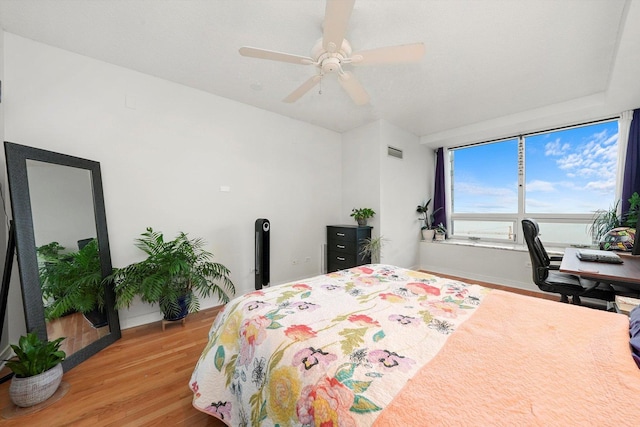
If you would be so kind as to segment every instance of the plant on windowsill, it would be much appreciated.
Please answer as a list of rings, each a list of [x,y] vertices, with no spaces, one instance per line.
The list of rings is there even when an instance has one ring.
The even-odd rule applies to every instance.
[[[435,240],[438,241],[444,241],[446,237],[446,231],[447,231],[445,227],[442,223],[439,223],[435,228]]]
[[[65,337],[60,337],[53,341],[41,341],[35,332],[20,337],[17,345],[13,344],[11,346],[16,356],[6,361],[6,366],[14,373],[9,390],[10,397],[14,404],[20,407],[30,407],[49,399],[57,390],[62,380],[63,370],[61,363],[66,357],[65,351],[60,350],[60,346]]]
[[[229,277],[230,272],[224,265],[210,261],[214,256],[203,248],[204,242],[201,238],[191,239],[181,231],[174,240],[165,241],[163,234],[149,227],[136,241],[136,247],[147,254],[147,259],[116,270],[104,280],[114,284],[117,308],[129,307],[135,296],[140,296],[142,301],[153,304],[158,303],[165,319],[174,321],[183,319],[188,313],[199,311],[199,295],[204,298],[215,294],[224,304],[230,300],[227,292],[234,294],[236,289]]]
[[[376,214],[373,210],[369,208],[361,208],[359,209],[353,208],[350,216],[354,218],[357,222],[359,226],[367,226],[367,218],[371,218]]]
[[[426,241],[432,241],[434,237],[435,231],[433,225],[436,213],[442,209],[442,207],[435,210],[430,214],[429,214],[428,210],[431,199],[429,199],[426,203],[417,206],[416,212],[422,216],[418,219],[421,223],[421,229],[422,239]]]

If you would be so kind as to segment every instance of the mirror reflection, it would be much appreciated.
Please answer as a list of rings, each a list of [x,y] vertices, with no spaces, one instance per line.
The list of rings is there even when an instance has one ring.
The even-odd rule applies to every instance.
[[[32,212],[33,228],[47,332],[50,340],[63,336],[67,338],[63,342],[63,350],[69,355],[96,341],[110,332],[105,308],[105,292],[101,283],[102,277],[96,226],[91,170],[27,159],[26,164]]]

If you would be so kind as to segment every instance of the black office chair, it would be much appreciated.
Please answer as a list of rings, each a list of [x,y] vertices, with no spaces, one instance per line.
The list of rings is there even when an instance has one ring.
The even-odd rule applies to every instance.
[[[534,283],[542,290],[546,292],[557,293],[561,295],[561,302],[568,303],[571,295],[573,304],[581,304],[580,297],[586,297],[609,301],[615,301],[615,291],[609,286],[601,286],[600,283],[582,279],[580,277],[559,272],[559,265],[550,264],[553,262],[561,261],[563,257],[550,257],[547,253],[542,243],[539,238],[539,228],[537,222],[532,219],[527,218],[522,220],[522,225],[525,239],[531,259],[533,278]]]

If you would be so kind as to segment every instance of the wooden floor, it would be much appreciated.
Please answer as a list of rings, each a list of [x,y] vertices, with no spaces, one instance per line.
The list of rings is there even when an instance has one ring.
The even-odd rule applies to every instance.
[[[160,322],[124,330],[122,339],[64,374],[63,380],[71,385],[69,391],[61,400],[34,414],[7,420],[0,418],[0,426],[44,426],[49,427],[68,426],[211,426],[220,427],[225,425],[213,417],[195,410],[191,405],[192,393],[187,384],[199,356],[207,341],[207,333],[220,308],[212,308],[188,316],[185,326],[169,325],[163,333]],[[528,291],[519,290],[438,273],[437,275],[534,296],[554,299],[554,296]],[[9,382],[0,385],[0,409],[13,406],[8,395]]]
[[[50,341],[58,337],[65,337],[60,348],[68,355],[72,354],[109,333],[109,325],[98,328],[94,328],[88,320],[80,313],[77,312],[72,314],[59,318],[47,322],[47,335]]]
[[[160,322],[124,330],[122,339],[64,374],[63,380],[71,385],[68,393],[60,400],[36,413],[11,419],[0,419],[0,426],[44,426],[49,427],[68,426],[225,426],[220,421],[193,408],[191,404],[192,393],[188,386],[189,379],[202,350],[206,344],[209,329],[220,308],[213,308],[189,315],[184,328],[178,324],[168,326],[163,333]],[[13,406],[8,395],[10,381],[0,384],[0,409]]]

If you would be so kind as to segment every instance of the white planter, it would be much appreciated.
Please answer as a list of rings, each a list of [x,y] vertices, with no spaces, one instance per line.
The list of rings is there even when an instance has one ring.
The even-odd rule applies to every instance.
[[[445,233],[437,232],[435,234],[435,240],[438,241],[444,241],[445,239]]]
[[[423,240],[431,242],[434,238],[435,230],[431,229],[422,229],[422,236]]]
[[[45,372],[34,376],[23,378],[13,377],[9,389],[10,397],[14,404],[20,407],[29,407],[45,401],[55,393],[61,382],[63,374],[63,369],[61,364],[59,364]]]

